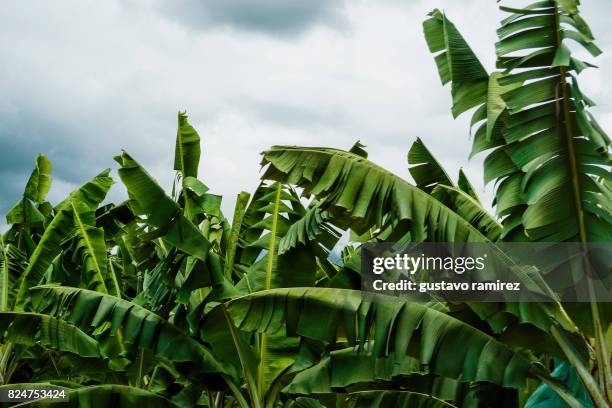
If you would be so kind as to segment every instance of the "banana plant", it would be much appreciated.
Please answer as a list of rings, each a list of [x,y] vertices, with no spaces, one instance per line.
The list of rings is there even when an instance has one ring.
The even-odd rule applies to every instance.
[[[113,181],[105,170],[54,207],[44,199],[50,185],[50,162],[40,155],[21,199],[6,217],[11,227],[1,238],[0,327],[2,387],[65,387],[73,405],[106,406],[110,400],[124,405],[237,407],[426,407],[533,406],[545,399],[574,407],[609,405],[609,355],[603,334],[610,329],[609,311],[592,298],[588,307],[563,302],[511,303],[372,301],[361,297],[361,244],[365,242],[433,242],[488,243],[543,241],[609,241],[609,141],[587,109],[591,102],[578,88],[576,76],[591,64],[573,58],[566,43],[573,39],[597,55],[591,34],[572,0],[539,2],[517,9],[501,6],[509,15],[498,32],[498,72],[487,73],[452,22],[435,9],[424,23],[425,36],[443,83],[451,83],[454,117],[473,109],[474,153],[491,150],[485,162],[485,181],[496,181],[496,214],[489,214],[462,170],[455,181],[419,138],[406,155],[411,182],[369,161],[365,146],[358,142],[348,150],[317,147],[275,146],[263,153],[263,179],[253,193],[238,193],[232,220],[221,212],[221,197],[212,193],[198,175],[202,139],[183,113],[179,113],[173,168],[176,178],[169,195],[134,157],[124,151],[116,157],[119,178],[128,191],[128,200],[117,205],[102,203]]]
[[[4,313],[3,341],[14,343],[21,353],[12,368],[21,375],[27,366],[34,374],[26,382],[68,381],[74,396],[109,394],[128,399],[131,394],[178,406],[300,406],[304,404],[360,406],[395,403],[406,406],[471,406],[509,399],[518,401],[517,389],[524,389],[529,381],[543,381],[566,401],[577,406],[577,400],[560,381],[554,378],[536,357],[487,326],[489,315],[474,306],[363,301],[354,280],[345,279],[347,271],[360,273],[352,261],[359,253],[346,249],[344,258],[332,262],[332,251],[343,229],[377,240],[409,235],[414,240],[488,242],[498,237],[501,227],[482,207],[463,173],[455,185],[422,142],[417,140],[408,154],[415,186],[368,161],[362,144],[347,151],[318,148],[276,148],[264,153],[265,179],[250,199],[247,193],[240,194],[231,224],[220,211],[220,202],[197,177],[187,175],[173,199],[127,152],[117,157],[120,177],[127,188],[130,200],[120,205],[99,205],[110,182],[105,173],[79,189],[55,208],[55,214],[29,260],[9,247],[5,250],[6,271],[18,270],[21,276],[11,287],[23,301],[13,303],[26,311]],[[34,356],[48,354],[44,361],[56,368],[50,373]],[[306,202],[290,184],[317,198]],[[179,128],[187,124],[185,117],[179,115]],[[547,308],[547,317],[559,311]],[[418,175],[439,175],[426,180]],[[67,343],[64,333],[72,333]]]
[[[474,136],[472,154],[490,150],[484,164],[485,182],[495,181],[497,188],[495,201],[497,213],[503,226],[501,239],[508,241],[578,241],[585,247],[591,242],[609,242],[611,211],[609,196],[610,170],[610,141],[588,109],[594,103],[580,91],[577,78],[581,71],[594,66],[573,56],[570,43],[576,43],[594,56],[600,55],[590,29],[578,11],[578,1],[539,1],[520,8],[501,6],[501,10],[509,14],[498,30],[499,41],[496,45],[498,71],[487,73],[456,28],[442,12],[434,10],[424,24],[425,34],[431,52],[436,54],[435,59],[443,85],[451,81],[455,116],[475,107],[471,123],[478,126]],[[589,284],[591,304],[566,304],[566,309],[581,331],[588,347],[592,339],[595,346],[590,360],[578,359],[576,349],[552,327],[550,332],[568,360],[575,367],[595,406],[607,406],[610,401],[610,353],[604,335],[610,324],[609,304],[598,302]],[[586,270],[592,267],[586,260]]]

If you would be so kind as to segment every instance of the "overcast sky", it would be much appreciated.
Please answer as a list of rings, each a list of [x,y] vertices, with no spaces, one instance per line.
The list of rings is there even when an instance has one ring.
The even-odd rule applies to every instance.
[[[502,14],[493,0],[350,1],[332,0],[163,0],[47,1],[23,0],[3,3],[0,22],[0,215],[19,199],[38,152],[45,153],[53,163],[53,186],[49,197],[55,204],[74,188],[107,167],[117,168],[112,158],[124,148],[147,168],[167,190],[171,188],[177,110],[186,110],[202,138],[203,152],[199,177],[216,193],[223,194],[226,214],[233,206],[235,195],[242,190],[252,191],[258,183],[260,152],[275,144],[350,147],[358,138],[366,145],[372,160],[407,178],[406,152],[418,135],[453,175],[463,166],[480,192],[490,199],[490,187],[485,191],[482,182],[482,156],[469,161],[468,115],[457,120],[451,118],[449,89],[442,87],[422,34],[421,22],[433,7],[442,8],[457,25],[489,71],[494,67],[495,30]],[[582,89],[600,105],[593,110],[603,128],[612,131],[612,90],[605,78],[612,78],[612,30],[607,20],[612,10],[608,0],[583,0],[582,11],[605,54],[596,59],[599,70],[586,70],[581,76]],[[118,202],[126,194],[116,185],[111,191],[111,198]]]

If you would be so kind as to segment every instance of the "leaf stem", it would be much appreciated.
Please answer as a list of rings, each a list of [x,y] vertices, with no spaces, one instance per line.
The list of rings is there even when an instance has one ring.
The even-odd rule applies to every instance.
[[[144,348],[140,348],[138,358],[138,365],[137,378],[138,384],[137,382],[137,387],[142,388],[143,386],[143,370],[144,352]]]
[[[245,380],[250,395],[253,408],[261,408],[261,404],[257,388],[255,381],[250,373],[247,360],[238,338],[237,330],[227,311],[225,304],[223,302],[220,306],[229,328],[232,339],[236,348],[237,353],[242,367]],[[226,381],[231,389],[231,381]],[[248,403],[246,406],[249,407]]]
[[[3,256],[1,284],[2,286],[0,296],[1,296],[0,303],[0,311],[8,311],[8,293],[9,277],[8,279],[9,271],[9,262],[7,253],[7,249],[1,233],[0,235],[0,244],[2,247],[2,256]]]
[[[242,394],[242,393],[238,387],[231,378],[225,375],[223,375],[224,380],[225,379],[226,383],[232,392],[233,395],[239,404],[242,408],[250,408],[250,407],[247,401]]]
[[[246,192],[241,192],[237,197],[234,212],[230,234],[230,238],[226,252],[225,273],[226,276],[231,282],[237,243],[239,238],[240,231],[245,212],[246,206],[250,197],[250,194]]]

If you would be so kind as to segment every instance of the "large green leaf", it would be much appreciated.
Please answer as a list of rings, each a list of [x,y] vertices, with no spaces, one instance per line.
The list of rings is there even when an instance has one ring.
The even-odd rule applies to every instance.
[[[267,395],[268,400],[278,397],[272,393],[274,390],[273,386],[274,382],[279,381],[281,376],[296,360],[298,353],[299,339],[292,337],[288,337],[281,335],[267,334],[263,333],[261,338],[264,344],[260,353],[260,362],[259,373],[261,380],[261,395]]]
[[[436,9],[429,13],[430,17],[422,24],[430,52],[437,53],[435,59],[442,84],[452,82],[452,89],[453,103],[452,112],[455,117],[469,109],[483,104],[486,100],[488,75],[482,65],[456,28],[453,23],[449,21],[443,13]]]
[[[300,245],[314,245],[318,244],[328,253],[332,250],[340,237],[340,235],[329,222],[325,213],[316,203],[308,208],[302,218],[290,225],[286,234],[279,240],[279,254],[282,254]]]
[[[485,381],[509,387],[520,387],[534,368],[528,359],[472,326],[425,305],[391,300],[374,303],[363,301],[361,291],[324,288],[288,288],[258,292],[228,302],[228,311],[241,330],[273,333],[282,333],[283,324],[287,336],[301,336],[326,342],[334,342],[341,338],[345,339],[351,344],[364,344],[369,339],[374,340],[373,355],[382,357],[392,355],[399,360],[408,354],[419,360],[423,372],[428,372],[452,378],[460,378],[466,381]]]
[[[14,304],[15,298],[18,288],[16,284],[27,266],[26,254],[21,251],[13,244],[6,243],[0,235],[1,252],[0,265],[0,311],[6,311]]]
[[[303,187],[305,194],[313,194],[319,199],[321,208],[328,212],[331,221],[341,228],[350,228],[361,235],[373,227],[384,225],[385,216],[398,221],[408,221],[407,232],[411,232],[413,241],[472,242],[484,242],[488,239],[467,221],[437,200],[420,189],[369,161],[349,152],[326,148],[290,147],[276,146],[264,153],[263,165],[269,164],[263,178],[270,179]]]
[[[102,202],[114,181],[108,176],[111,169],[107,169],[85,184],[73,191],[70,196],[56,207],[56,213],[53,219],[49,224],[28,261],[28,265],[20,278],[19,289],[15,302],[17,307],[22,307],[28,288],[39,283],[52,262],[62,251],[61,244],[72,235],[74,228],[72,202],[77,202],[84,207],[93,210]]]
[[[197,176],[200,157],[200,138],[196,130],[189,124],[185,113],[179,112],[178,117],[178,127],[175,148],[174,169],[180,172],[180,176],[182,184],[182,192],[186,219],[192,220],[197,210],[191,208],[192,206],[187,187],[188,180],[197,180]]]
[[[35,167],[30,176],[26,184],[22,199],[7,213],[6,217],[9,224],[24,224],[28,225],[32,223],[43,222],[44,218],[36,206],[43,203],[47,194],[50,189],[52,180],[51,175],[52,165],[45,155],[40,154],[37,158]]]
[[[198,168],[200,157],[200,138],[197,132],[189,123],[185,113],[179,112],[178,117],[178,126],[175,151],[174,169],[181,172],[183,178],[192,177],[197,178]]]
[[[361,349],[351,348],[335,350],[315,365],[298,373],[284,391],[290,394],[328,394],[343,390],[350,391],[351,388],[392,387],[400,387],[412,391],[432,395],[447,401],[457,401],[461,399],[466,387],[458,380],[441,377],[425,373],[418,359],[407,357],[396,359],[392,357],[377,357],[373,356],[370,348]]]
[[[496,181],[498,188],[495,202],[498,214],[504,216],[502,238],[506,240],[577,241],[610,241],[611,201],[602,199],[610,194],[606,186],[610,171],[609,139],[587,109],[593,104],[580,90],[575,76],[590,64],[572,57],[567,40],[577,41],[593,55],[599,54],[590,30],[578,13],[578,2],[546,0],[532,3],[522,8],[501,6],[502,10],[511,13],[503,22],[498,32],[500,40],[496,45],[498,67],[506,71],[492,74],[486,104],[477,110],[471,124],[486,121],[475,133],[473,153],[494,149],[485,160],[485,181]],[[547,332],[554,326],[541,324],[545,315],[543,308],[526,305],[505,305],[522,322],[532,322]],[[589,329],[593,324],[582,319],[590,305],[582,304],[572,308],[572,315],[583,330],[595,334],[598,353],[606,354],[602,331]],[[487,313],[494,328],[504,326],[511,330],[516,330],[506,312]],[[599,327],[608,327],[609,323],[599,312],[597,304],[593,303],[593,320],[598,321]],[[598,360],[606,373],[608,357],[599,355]],[[585,371],[583,381],[590,383],[590,376]],[[599,381],[604,383],[609,375],[604,374]]]
[[[498,32],[500,39],[497,45],[498,64],[507,70],[498,82],[512,87],[501,94],[503,100],[512,110],[505,122],[503,132],[506,143],[495,152],[503,152],[515,165],[509,172],[492,171],[492,166],[497,166],[494,159],[488,162],[489,173],[499,180],[508,177],[512,182],[501,183],[507,189],[498,193],[498,212],[512,214],[513,229],[522,226],[532,240],[570,240],[607,241],[611,239],[610,216],[612,209],[608,202],[595,202],[594,198],[606,193],[599,177],[609,178],[606,172],[612,162],[609,154],[610,142],[587,110],[591,102],[579,90],[576,78],[569,73],[576,65],[563,39],[580,39],[589,49],[592,39],[590,31],[579,16],[575,5],[569,8],[562,2],[547,1],[519,10],[501,8],[514,14],[505,20]],[[529,58],[540,47],[555,59],[537,59]],[[503,59],[507,52],[519,52],[511,59]],[[513,196],[523,198],[510,204],[509,199]],[[569,205],[558,206],[559,201]],[[524,78],[530,81],[521,85]],[[521,224],[515,221],[521,216]]]
[[[5,342],[29,346],[38,345],[60,351],[73,353],[83,357],[101,357],[97,341],[75,326],[64,321],[44,314],[17,312],[0,312],[0,338]]]
[[[99,291],[103,293],[110,293],[106,283],[106,279],[109,274],[107,270],[108,261],[104,236],[104,230],[91,225],[86,224],[88,219],[92,215],[82,209],[80,203],[71,202],[74,221],[78,237],[77,244],[77,255],[81,255],[83,267],[85,273],[83,277],[86,282],[88,288]],[[109,279],[113,284],[111,287],[113,295],[119,295],[119,288],[116,279]]]
[[[243,191],[237,196],[229,239],[226,252],[225,274],[228,279],[232,278],[234,271],[234,264],[236,256],[236,251],[238,244],[241,229],[247,205],[250,198],[250,194]]]
[[[502,115],[507,108],[506,103],[502,97],[503,94],[521,85],[521,83],[517,81],[508,84],[502,85],[499,82],[502,77],[501,73],[495,72],[490,75],[488,86],[486,107],[487,109],[486,134],[486,139],[491,140],[495,131],[495,128]]]
[[[308,246],[296,246],[290,249],[283,247],[283,253],[278,252],[280,244],[292,226],[298,224],[307,216],[306,211],[295,192],[279,183],[273,183],[269,185],[260,185],[245,213],[241,235],[240,268],[246,272],[236,287],[244,293],[278,287],[309,286],[315,284],[316,264],[315,252]]]
[[[51,186],[52,179],[51,174],[52,167],[50,161],[41,153],[37,158],[36,166],[26,185],[24,196],[39,204],[43,202]]]
[[[154,356],[160,359],[184,365],[188,372],[209,374],[216,373],[220,374],[225,373],[225,368],[218,362],[207,348],[162,318],[134,303],[105,294],[84,289],[55,286],[41,286],[32,289],[34,302],[38,310],[71,323],[85,331],[101,341],[116,335],[117,330],[121,329],[122,343],[133,352],[142,349],[152,350]]]
[[[263,234],[248,246],[252,247],[261,248],[260,259],[253,264],[240,284],[246,285],[248,292],[279,287],[310,285],[314,284],[316,268],[313,255],[303,248],[296,248],[288,253],[279,256],[279,241],[286,233],[293,218],[304,210],[297,196],[290,191],[286,190],[281,183],[274,183],[268,187],[261,186],[268,192],[257,199],[266,205],[256,204],[256,208],[262,213],[261,218],[253,227],[263,229]],[[275,379],[289,366],[293,363],[297,349],[297,339],[288,339],[263,333],[259,335],[257,380],[258,394],[263,398],[267,393]],[[298,264],[298,257],[302,261]]]
[[[6,213],[6,220],[8,224],[20,224],[25,226],[39,225],[45,223],[45,217],[37,207],[35,203],[28,198],[24,197],[12,208]]]
[[[609,198],[610,167],[612,160],[610,153],[610,140],[587,109],[594,103],[580,91],[576,76],[588,63],[575,59],[567,45],[567,39],[576,41],[595,57],[601,52],[593,43],[592,34],[578,13],[578,2],[550,1],[529,10],[508,10],[515,14],[502,23],[506,27],[521,21],[530,21],[539,27],[515,33],[508,29],[499,32],[500,40],[497,45],[498,65],[506,69],[506,74],[528,76],[530,81],[506,93],[502,97],[511,110],[507,125],[503,132],[506,143],[501,147],[517,166],[505,175],[513,178],[513,192],[521,196],[523,203],[508,210],[512,228],[524,230],[524,234],[531,240],[550,241],[579,241],[584,244],[595,241],[607,242],[612,240],[612,207]],[[610,324],[605,305],[598,305],[594,293],[590,292],[591,303],[572,308],[572,314],[582,329],[594,335],[599,380],[608,394],[612,392],[612,372],[604,334]],[[598,407],[604,405],[602,396],[589,372],[577,365],[579,375]],[[556,338],[569,360],[573,359],[573,352],[564,347],[562,339]],[[511,59],[504,56],[508,50],[515,52]],[[589,319],[582,318],[590,312]]]
[[[236,327],[225,311],[223,305],[218,305],[206,314],[201,323],[201,327],[199,333],[203,341],[210,345],[214,354],[222,361],[232,364],[235,368],[237,373],[239,370],[247,381],[256,381],[257,371],[259,360],[256,349],[249,342],[248,334],[240,331]]]
[[[151,227],[155,227],[160,235],[171,245],[201,260],[206,260],[210,244],[198,229],[181,212],[179,207],[163,190],[141,165],[125,152],[114,158],[120,164],[119,175],[126,187],[130,196],[138,205],[141,214],[146,216],[146,221]]]
[[[77,202],[90,211],[95,211],[105,198],[114,181],[109,175],[110,173],[110,169],[105,169],[92,179],[71,192],[70,195],[54,208],[58,212],[63,209],[70,209],[71,205],[71,202]]]

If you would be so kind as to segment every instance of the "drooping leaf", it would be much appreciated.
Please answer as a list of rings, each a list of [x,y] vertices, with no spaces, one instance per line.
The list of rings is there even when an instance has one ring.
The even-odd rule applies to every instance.
[[[203,261],[207,258],[210,244],[202,234],[181,212],[178,206],[163,190],[141,165],[125,152],[114,158],[121,166],[119,173],[120,178],[127,187],[130,197],[137,202],[142,212],[146,217],[147,224],[158,229],[159,233],[168,243],[189,254]]]
[[[532,369],[532,363],[524,356],[511,350],[491,337],[466,323],[421,304],[395,301],[372,303],[363,300],[360,291],[323,288],[288,288],[257,292],[228,302],[228,311],[241,330],[282,334],[283,326],[287,336],[301,336],[327,342],[335,342],[339,336],[345,337],[352,344],[364,344],[369,339],[374,340],[373,356],[384,356],[393,355],[399,359],[407,354],[417,358],[425,371],[452,378],[461,378],[466,381],[485,381],[509,387],[521,386]]]
[[[279,254],[283,254],[299,245],[307,245],[310,243],[320,244],[328,253],[334,247],[341,235],[328,223],[325,214],[317,204],[308,208],[304,216],[290,226],[286,234],[279,240]]]
[[[410,357],[396,358],[392,356],[378,358],[372,355],[369,345],[364,348],[351,348],[335,350],[315,365],[299,372],[284,390],[285,393],[310,395],[315,394],[329,394],[334,393],[338,390],[345,390],[349,392],[353,389],[364,387],[398,387],[415,392],[431,395],[444,400],[456,402],[460,401],[467,387],[458,380],[427,374],[423,369],[419,360]]]
[[[57,206],[55,216],[49,224],[28,261],[28,265],[20,278],[18,294],[15,301],[17,307],[22,307],[28,288],[38,284],[53,261],[62,252],[61,243],[71,236],[74,228],[73,211],[70,203],[74,201],[87,208],[95,209],[105,197],[113,181],[109,176],[110,168],[98,175],[92,180],[73,191],[67,199]]]
[[[430,52],[436,53],[435,59],[442,84],[452,82],[452,90],[453,102],[452,113],[455,118],[462,113],[485,102],[487,91],[488,75],[480,62],[454,25],[443,13],[436,9],[429,13],[429,17],[423,24],[424,33]]]
[[[214,357],[206,347],[182,332],[178,328],[151,312],[131,302],[108,295],[84,289],[54,286],[41,286],[32,289],[34,302],[38,310],[71,323],[87,332],[91,332],[94,339],[103,336],[114,336],[117,330],[121,329],[123,344],[130,350],[147,349],[152,351],[155,357],[183,365],[191,371],[203,374],[225,374],[225,369]]]
[[[5,342],[29,346],[39,345],[59,351],[74,353],[82,357],[102,357],[97,341],[75,326],[59,319],[42,314],[21,312],[0,312],[0,338]]]
[[[304,193],[316,196],[320,201],[321,208],[328,212],[330,221],[335,225],[343,229],[349,227],[361,235],[374,226],[383,226],[385,217],[400,221],[410,221],[408,228],[416,242],[426,240],[448,242],[460,241],[465,242],[478,242],[487,241],[485,237],[467,221],[423,191],[380,167],[354,154],[340,150],[325,148],[291,147],[276,146],[265,152],[262,164],[269,164],[262,178],[293,184],[304,188]]]

